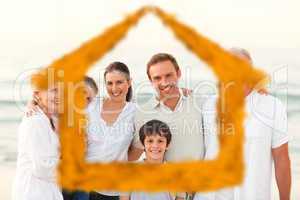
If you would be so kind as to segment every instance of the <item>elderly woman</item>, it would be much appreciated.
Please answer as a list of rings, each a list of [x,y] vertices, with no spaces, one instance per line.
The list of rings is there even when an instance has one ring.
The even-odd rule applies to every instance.
[[[47,89],[35,87],[33,93],[38,105],[38,108],[34,115],[26,116],[23,119],[19,128],[18,137],[18,152],[16,176],[13,191],[13,200],[62,200],[63,198],[60,189],[57,185],[55,173],[59,158],[59,141],[53,121],[53,116],[57,115],[58,111],[58,88],[54,85],[49,85]],[[33,75],[32,80],[35,80],[41,74]]]

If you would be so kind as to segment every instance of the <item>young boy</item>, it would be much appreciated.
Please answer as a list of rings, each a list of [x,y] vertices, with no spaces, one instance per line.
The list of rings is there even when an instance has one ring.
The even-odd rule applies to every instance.
[[[157,120],[151,120],[146,123],[140,128],[139,133],[139,137],[142,144],[144,146],[145,156],[144,163],[153,163],[160,164],[164,162],[164,157],[170,143],[172,135],[168,125],[161,121]],[[151,193],[141,192],[133,192],[126,196],[120,196],[120,200],[172,200],[175,198],[168,192]],[[176,197],[175,200],[184,200],[184,198]]]

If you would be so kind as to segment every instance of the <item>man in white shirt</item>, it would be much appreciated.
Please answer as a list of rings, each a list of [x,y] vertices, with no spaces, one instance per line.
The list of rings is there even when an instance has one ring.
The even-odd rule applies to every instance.
[[[172,55],[164,53],[160,53],[153,56],[147,64],[147,75],[158,95],[151,99],[145,104],[138,107],[135,119],[136,131],[147,121],[155,119],[162,121],[168,124],[172,131],[172,140],[166,153],[166,160],[170,161],[195,160],[204,159],[204,138],[202,124],[201,99],[195,98],[192,94],[187,96],[183,95],[182,91],[178,86],[178,82],[181,76],[181,71],[175,59]],[[143,151],[143,147],[140,142],[138,134],[135,134],[134,140],[129,151],[129,160],[137,160]]]
[[[267,94],[260,94],[256,91],[252,91],[245,86],[246,103],[245,106],[247,117],[245,120],[245,141],[244,146],[245,172],[244,182],[241,186],[220,190],[214,193],[209,193],[205,194],[199,193],[195,196],[196,200],[203,200],[207,199],[212,200],[271,200],[271,195],[272,162],[274,162],[276,180],[279,192],[280,200],[290,200],[291,177],[290,162],[288,152],[287,116],[286,110],[282,103],[276,98]],[[204,111],[211,114],[204,114],[204,121],[205,129],[208,133],[207,141],[211,147],[215,145],[215,148],[210,148],[206,155],[206,159],[212,159],[218,154],[218,142],[216,134],[216,127],[215,122],[216,112],[215,108],[216,102],[216,98],[212,98],[204,105]],[[246,50],[242,49],[234,48],[231,52],[252,63],[250,55]]]
[[[165,122],[170,128],[172,132],[172,140],[165,155],[166,161],[200,160],[204,159],[205,147],[202,123],[201,98],[197,98],[193,95],[183,95],[184,92],[178,87],[178,82],[181,77],[181,72],[178,63],[172,55],[165,53],[158,53],[151,58],[147,65],[147,74],[149,79],[157,94],[144,105],[138,105],[138,106],[135,118],[135,129],[139,130],[144,123],[150,120],[156,119]],[[140,142],[138,134],[136,133],[130,148],[128,156],[129,160],[137,160],[143,152],[143,146]],[[186,193],[176,194],[180,197],[184,197]]]

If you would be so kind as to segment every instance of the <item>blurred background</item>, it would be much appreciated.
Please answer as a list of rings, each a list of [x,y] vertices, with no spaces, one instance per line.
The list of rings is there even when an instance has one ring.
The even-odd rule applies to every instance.
[[[42,1],[34,0],[21,1],[15,0],[0,0],[0,105],[0,199],[6,200],[11,198],[11,186],[15,170],[17,150],[17,129],[24,112],[24,106],[31,97],[31,93],[28,78],[34,70],[48,65],[54,60],[78,47],[84,42],[101,33],[107,27],[121,20],[128,14],[144,5],[158,5],[166,11],[175,15],[178,19],[187,24],[225,48],[240,47],[247,49],[252,56],[255,66],[264,70],[270,75],[271,81],[268,87],[272,94],[282,100],[287,107],[288,115],[288,131],[291,139],[290,144],[290,150],[293,180],[292,199],[300,199],[300,194],[295,187],[300,185],[300,105],[300,26],[296,26],[300,17],[300,2],[296,0],[277,1],[271,0],[226,0],[222,1],[212,0],[188,0],[184,1],[176,0],[113,0],[107,1],[91,0],[87,1],[77,0],[46,0]],[[183,72],[183,76],[180,85],[197,91],[204,84],[212,85],[216,84],[216,79],[208,67],[184,47],[160,21],[152,15],[146,15],[116,47],[93,66],[89,73],[99,84],[100,95],[105,95],[105,89],[103,85],[103,70],[111,61],[122,61],[128,65],[132,75],[136,100],[143,101],[154,93],[147,79],[146,72],[146,63],[155,52],[167,52],[173,54],[177,59]],[[273,199],[278,199],[275,183],[273,180]]]

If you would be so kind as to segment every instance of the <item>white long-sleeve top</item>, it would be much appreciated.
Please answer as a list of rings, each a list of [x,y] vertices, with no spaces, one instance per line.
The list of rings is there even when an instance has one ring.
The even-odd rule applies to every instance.
[[[62,200],[63,198],[60,190],[56,182],[56,169],[59,159],[59,140],[57,134],[53,131],[49,120],[45,114],[40,109],[35,115],[28,117],[24,117],[19,127],[18,136],[18,153],[16,175],[13,190],[13,200]]]
[[[101,114],[103,107],[103,100],[99,98],[95,98],[95,100],[88,106],[87,111],[88,121],[87,134],[88,138],[87,153],[87,160],[90,162],[101,162],[124,161],[128,161],[128,149],[130,145],[133,138],[134,132],[134,120],[136,108],[135,104],[130,102],[126,102],[126,104],[114,123],[111,125],[109,125],[102,119]]]
[[[87,158],[86,156],[88,162],[105,162],[120,161],[120,162],[128,160],[128,150],[134,135],[134,120],[136,109],[136,105],[130,102],[126,102],[126,104],[117,118],[115,122],[111,125],[109,125],[102,119],[101,114],[103,107],[103,99],[95,98],[93,102],[91,102],[87,109],[88,124],[87,131],[88,144],[87,147]],[[119,192],[109,191],[100,191],[98,192],[105,195],[114,196],[118,196],[121,194]]]

